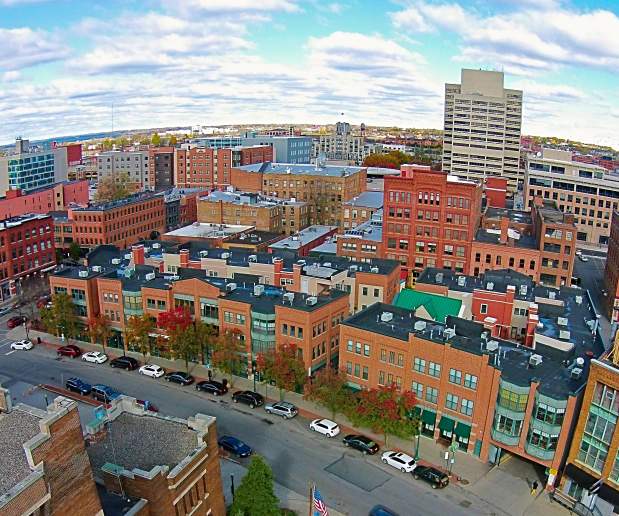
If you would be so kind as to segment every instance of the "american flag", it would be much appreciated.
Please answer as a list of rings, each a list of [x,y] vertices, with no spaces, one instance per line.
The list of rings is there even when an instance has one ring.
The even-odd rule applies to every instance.
[[[314,484],[312,491],[312,507],[313,511],[312,516],[328,516],[329,513],[325,504],[323,501],[319,491],[318,490]]]

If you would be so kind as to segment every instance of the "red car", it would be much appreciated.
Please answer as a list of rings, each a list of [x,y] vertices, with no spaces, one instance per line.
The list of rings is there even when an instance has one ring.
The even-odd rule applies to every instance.
[[[51,296],[44,296],[40,298],[39,298],[37,302],[36,303],[36,307],[39,309],[41,309],[47,305],[51,300]]]
[[[57,356],[67,356],[73,358],[79,357],[82,353],[81,349],[77,346],[73,345],[68,345],[57,348]]]
[[[25,316],[15,316],[8,319],[7,323],[7,327],[8,329],[12,329],[23,324],[28,320]]]

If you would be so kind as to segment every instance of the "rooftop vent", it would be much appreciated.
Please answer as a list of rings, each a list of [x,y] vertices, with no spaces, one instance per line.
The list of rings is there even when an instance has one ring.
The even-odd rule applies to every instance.
[[[381,321],[384,322],[389,322],[393,320],[393,313],[389,312],[382,312],[381,317]]]
[[[323,266],[326,267],[331,267],[332,265],[332,263],[330,262],[327,262],[323,263]]]
[[[458,286],[465,286],[466,282],[466,276],[460,276],[457,278],[457,282]]]
[[[414,325],[414,329],[417,331],[422,331],[426,329],[427,325],[428,324],[424,321],[418,320],[420,321],[416,321]]]
[[[521,297],[527,295],[528,290],[528,286],[526,285],[520,285],[520,289],[519,289]]]
[[[575,300],[576,304],[581,305],[583,301],[583,297],[579,295],[577,296],[575,296]]]
[[[358,269],[358,265],[350,265],[349,270],[352,272],[356,272]]]
[[[272,259],[272,263],[274,264],[276,263],[280,263],[284,260],[280,257],[275,257]]]
[[[161,248],[161,244],[159,243],[153,243],[152,246],[153,249],[159,249]]]
[[[553,290],[549,290],[548,293],[548,298],[552,300],[556,299],[556,292]]]
[[[124,255],[124,258],[128,260],[130,260],[132,258],[132,254],[130,253],[128,253]]]
[[[570,378],[576,380],[581,378],[583,371],[584,370],[578,367],[574,367],[570,372]]]
[[[438,283],[442,283],[443,279],[443,275],[444,276],[442,272],[438,272],[440,273],[436,273],[435,278],[435,282]]]
[[[492,282],[488,282],[486,286],[487,290],[492,291],[494,287],[494,283]]]
[[[95,272],[100,272],[102,271],[102,267],[98,265],[94,265],[96,266],[92,266],[92,271]]]
[[[228,252],[224,252],[222,253],[221,254],[221,259],[228,259],[230,257],[230,253]]]
[[[564,317],[558,317],[558,324],[561,326],[567,326],[568,322],[568,319]]]
[[[248,262],[257,262],[257,255],[253,254],[248,256]]]
[[[287,292],[283,294],[283,301],[287,301],[292,305],[294,301],[295,294],[292,292]]]
[[[155,275],[156,276],[154,272],[150,272],[145,275],[145,279],[148,281],[155,279]]]
[[[576,362],[576,365],[581,368],[584,366],[585,362],[584,358],[580,357],[578,357],[575,362]]]
[[[262,293],[263,295],[265,290],[264,285],[259,284],[255,284],[254,287],[253,292],[254,290],[254,296],[258,297],[262,295]]]
[[[298,259],[296,263],[301,266],[302,266],[306,265],[306,261],[301,259],[299,261]]]
[[[86,270],[81,270],[78,272],[78,276],[83,278],[88,277],[88,271]]]
[[[112,258],[111,263],[114,265],[119,265],[121,262],[120,258]]]
[[[570,338],[570,331],[568,330],[560,330],[559,335],[559,339],[562,340],[569,340]]]
[[[208,255],[208,250],[202,250],[199,252],[199,256],[202,257],[207,257]]]
[[[310,306],[316,305],[318,300],[319,299],[315,296],[310,296],[306,298],[306,304]]]
[[[233,282],[231,283],[226,284],[226,291],[233,291],[237,288],[237,284]]]
[[[532,354],[529,359],[529,365],[534,368],[538,366],[542,363],[543,358],[541,355],[537,354]]]
[[[498,350],[499,349],[499,345],[498,341],[494,340],[491,340],[487,342],[486,347],[487,351],[493,352]]]
[[[446,341],[447,340],[451,338],[456,336],[456,333],[455,328],[445,328],[444,333]]]
[[[370,272],[373,273],[379,273],[379,268],[375,266],[374,266],[370,268]]]

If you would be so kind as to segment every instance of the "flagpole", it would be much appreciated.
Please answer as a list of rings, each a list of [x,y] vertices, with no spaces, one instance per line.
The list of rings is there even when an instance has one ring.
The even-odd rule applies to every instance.
[[[310,494],[309,499],[309,516],[312,516],[313,498],[313,493],[312,482],[310,481],[308,482],[309,486],[309,490]]]

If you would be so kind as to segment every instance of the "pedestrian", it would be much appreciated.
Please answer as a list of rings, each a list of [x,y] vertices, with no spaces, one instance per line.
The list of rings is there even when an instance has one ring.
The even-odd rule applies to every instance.
[[[41,339],[39,335],[37,338],[37,344],[40,345],[41,343]]]
[[[211,381],[212,379],[212,373],[211,369],[208,369],[207,374],[208,372],[208,380]]]
[[[535,496],[537,493],[538,485],[539,487],[537,480],[533,481],[531,488],[531,496]]]

